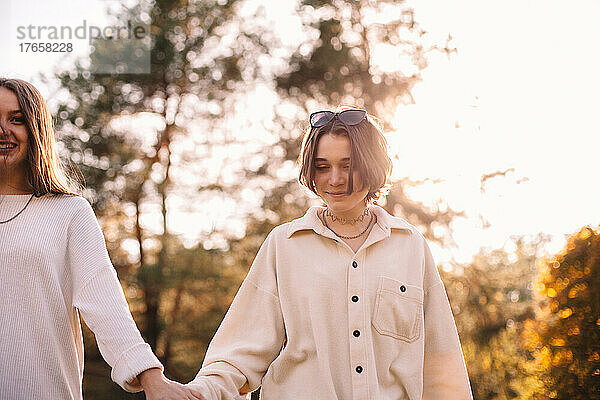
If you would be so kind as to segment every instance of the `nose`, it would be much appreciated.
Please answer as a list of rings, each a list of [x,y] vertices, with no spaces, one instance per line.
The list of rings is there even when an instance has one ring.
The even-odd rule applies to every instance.
[[[0,135],[8,135],[10,130],[9,129],[9,125],[10,123],[7,118],[6,115],[2,115],[0,118]]]
[[[329,182],[331,186],[337,186],[345,184],[346,178],[346,173],[343,169],[334,167],[332,169],[330,177]]]

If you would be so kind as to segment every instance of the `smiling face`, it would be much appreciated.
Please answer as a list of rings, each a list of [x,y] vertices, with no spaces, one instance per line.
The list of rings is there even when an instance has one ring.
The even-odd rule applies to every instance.
[[[355,166],[353,173],[353,191],[348,195],[348,186],[351,157],[351,145],[348,136],[328,133],[321,136],[318,141],[314,161],[314,185],[318,196],[326,203],[328,207],[336,216],[353,218],[360,214],[366,207],[365,199],[369,188],[361,188],[361,180]]]
[[[11,186],[23,187],[26,186],[26,167],[28,147],[28,133],[23,114],[21,110],[16,96],[14,92],[4,87],[0,87],[0,170],[4,170]]]

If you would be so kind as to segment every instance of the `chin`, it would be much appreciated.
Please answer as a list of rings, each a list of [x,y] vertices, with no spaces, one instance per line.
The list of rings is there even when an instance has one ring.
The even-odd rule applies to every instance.
[[[352,210],[352,205],[344,204],[340,204],[340,202],[326,202],[327,206],[332,212],[337,213],[345,213]]]
[[[325,201],[324,199],[324,201],[330,209],[345,209],[349,207],[347,203],[347,198],[329,198]]]

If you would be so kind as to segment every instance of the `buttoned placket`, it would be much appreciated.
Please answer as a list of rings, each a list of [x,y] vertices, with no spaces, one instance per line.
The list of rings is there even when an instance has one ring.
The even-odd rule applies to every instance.
[[[365,255],[369,246],[385,237],[389,234],[386,229],[381,229],[380,225],[375,225],[366,240],[356,253],[343,241],[336,239],[339,254],[348,259],[347,264],[347,293],[348,315],[348,330],[353,400],[367,400],[371,397],[369,382],[374,379],[371,375],[375,373],[373,367],[368,364],[368,329],[370,325],[369,307],[366,301],[368,297],[366,291],[366,274],[369,268],[365,264]]]
[[[366,282],[366,275],[368,267],[365,263],[365,255],[368,247],[390,235],[390,228],[378,222],[374,226],[362,246],[354,253],[350,246],[336,236],[330,230],[318,225],[312,228],[316,233],[335,241],[339,255],[347,259],[347,279],[348,333],[350,347],[350,360],[353,400],[369,400],[371,396],[369,382],[376,381],[371,375],[376,373],[373,366],[368,365],[368,337],[367,330],[370,326],[369,308],[367,303]]]
[[[351,258],[347,264],[347,279],[348,285],[347,289],[348,315],[348,331],[351,369],[353,400],[366,400],[369,398],[368,377],[371,372],[367,364],[367,353],[366,336],[360,333],[365,332],[368,319],[367,313],[368,309],[366,302],[368,296],[366,295],[365,266],[364,250],[360,249],[356,254],[352,254]],[[352,301],[353,295],[358,301]]]

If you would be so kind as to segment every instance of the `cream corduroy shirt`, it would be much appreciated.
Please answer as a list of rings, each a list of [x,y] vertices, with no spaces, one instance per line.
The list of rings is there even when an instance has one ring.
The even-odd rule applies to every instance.
[[[38,198],[34,197],[28,207],[15,219],[0,226],[0,400],[67,399],[82,400],[82,382],[84,366],[84,348],[79,316],[81,315],[95,335],[101,354],[112,368],[111,378],[127,391],[140,391],[141,387],[136,376],[150,367],[163,367],[139,334],[106,249],[103,235],[90,205],[85,199],[75,196],[49,195]],[[18,213],[28,201],[29,195],[0,196],[0,222],[8,219]]]
[[[402,219],[391,216],[380,207],[372,206],[377,221],[365,242],[356,253],[322,224],[317,215],[318,207],[313,207],[301,218],[279,226],[270,233],[259,251],[247,276],[209,347],[202,368],[190,385],[200,390],[209,400],[236,399],[261,385],[261,398],[268,400],[422,400],[466,400],[472,398],[468,378],[457,332],[445,290],[425,239],[415,228]]]

